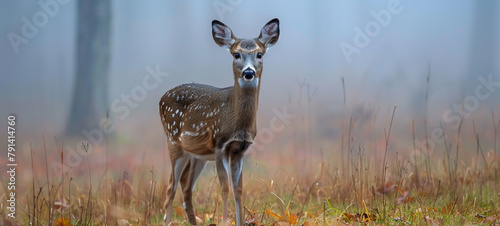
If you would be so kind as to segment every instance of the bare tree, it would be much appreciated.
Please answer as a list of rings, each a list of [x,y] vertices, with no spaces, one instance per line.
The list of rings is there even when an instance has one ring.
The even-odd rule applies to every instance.
[[[479,84],[478,76],[481,76],[485,78],[491,74],[495,75],[495,65],[499,61],[495,59],[496,51],[496,46],[498,42],[496,31],[498,20],[498,1],[474,1],[474,6],[472,30],[471,47],[469,55],[469,63],[466,76],[464,80],[464,85],[465,96],[474,94],[475,84]]]
[[[73,95],[69,119],[66,125],[66,136],[72,136],[79,135],[83,129],[89,129],[98,128],[99,122],[99,118],[105,117],[108,106],[108,82],[111,47],[111,0],[79,0],[77,8],[77,25],[76,78],[74,82]]]

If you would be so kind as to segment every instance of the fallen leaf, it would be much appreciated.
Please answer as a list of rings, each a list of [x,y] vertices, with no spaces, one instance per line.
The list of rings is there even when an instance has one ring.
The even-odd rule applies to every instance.
[[[291,224],[297,224],[298,222],[298,217],[296,215],[292,214],[286,214],[287,216],[287,222]]]
[[[267,209],[266,210],[266,214],[275,218],[277,219],[275,220],[280,220],[281,218],[281,216],[272,212],[271,210]]]
[[[67,218],[62,217],[58,219],[55,224],[57,226],[71,226],[71,223],[69,219]]]
[[[250,217],[252,218],[248,218],[245,223],[247,224],[251,224],[257,222],[258,222],[258,218],[256,217]]]
[[[182,216],[184,215],[184,211],[182,207],[178,206],[173,208],[175,212],[176,215],[178,216]]]
[[[377,189],[376,193],[379,195],[385,194],[393,192],[396,187],[396,185],[393,185],[391,181],[388,181],[386,184],[378,189]]]
[[[203,221],[200,217],[196,216],[196,222],[199,224],[203,224],[204,222]]]

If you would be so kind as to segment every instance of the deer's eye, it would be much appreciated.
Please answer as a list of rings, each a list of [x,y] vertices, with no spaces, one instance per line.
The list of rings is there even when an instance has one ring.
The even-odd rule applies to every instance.
[[[257,58],[260,59],[262,58],[262,53],[257,53]]]
[[[235,53],[234,56],[237,60],[238,59],[241,57],[239,53]]]

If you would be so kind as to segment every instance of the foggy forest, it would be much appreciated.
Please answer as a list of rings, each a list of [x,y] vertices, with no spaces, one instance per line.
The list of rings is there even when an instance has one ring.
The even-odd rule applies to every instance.
[[[243,160],[243,200],[245,225],[347,225],[360,223],[425,225],[500,224],[500,124],[500,3],[494,0],[478,1],[381,0],[367,1],[273,1],[223,0],[195,1],[155,0],[149,1],[67,0],[13,1],[0,0],[0,66],[1,70],[0,97],[1,155],[0,225],[164,225],[169,177],[175,167],[170,162],[168,142],[158,110],[159,99],[169,90],[181,84],[198,83],[222,88],[235,85],[231,54],[213,41],[211,22],[217,20],[227,25],[238,38],[257,38],[265,23],[279,17],[279,41],[264,53],[257,116],[257,133]],[[229,195],[229,221],[223,222],[221,191],[215,162],[209,161],[192,191],[196,222],[202,225],[238,225],[233,195]],[[173,225],[190,225],[178,190],[173,203]]]

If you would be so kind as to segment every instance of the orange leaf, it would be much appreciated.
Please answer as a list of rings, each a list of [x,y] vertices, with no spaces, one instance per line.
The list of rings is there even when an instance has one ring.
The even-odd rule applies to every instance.
[[[266,209],[266,214],[271,216],[275,218],[277,219],[275,220],[280,220],[282,217],[279,215],[274,213],[268,209]]]
[[[348,219],[346,220],[350,220],[349,221],[353,219],[355,216],[355,215],[347,213],[342,214]]]
[[[71,223],[69,219],[62,217],[57,220],[55,225],[58,226],[71,226]]]
[[[292,214],[288,215],[290,214],[286,214],[288,217],[288,223],[293,224],[297,224],[298,222],[298,217],[296,215]]]
[[[386,193],[384,194],[391,193],[396,187],[396,185],[393,185],[391,181],[388,181],[385,185],[381,186],[376,192],[380,195]]]
[[[402,196],[405,197],[406,196],[405,193],[398,188],[397,189]]]
[[[174,207],[175,214],[179,216],[183,216],[184,215],[184,211],[182,207],[176,206],[178,207]]]

